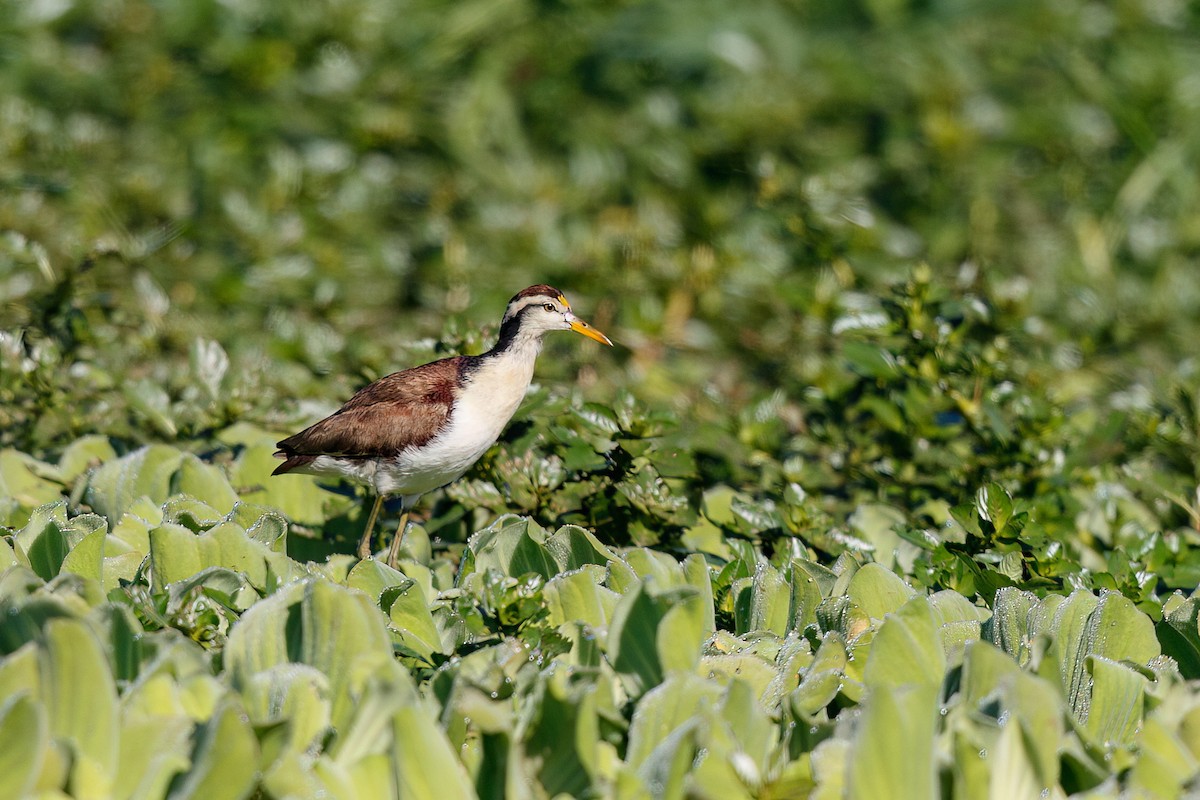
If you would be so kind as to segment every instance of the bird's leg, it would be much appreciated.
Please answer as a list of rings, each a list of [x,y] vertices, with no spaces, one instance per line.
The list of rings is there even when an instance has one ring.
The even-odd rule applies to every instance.
[[[406,531],[409,515],[407,508],[401,514],[399,526],[390,546],[386,563],[393,568],[397,568],[400,547]]]
[[[371,541],[371,535],[381,506],[383,502],[383,494],[378,494],[368,518],[365,530],[358,544],[357,551],[358,557],[362,560],[369,558],[372,554]]]

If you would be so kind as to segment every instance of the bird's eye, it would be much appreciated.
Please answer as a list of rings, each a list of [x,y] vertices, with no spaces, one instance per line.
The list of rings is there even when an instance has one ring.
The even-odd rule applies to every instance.
[[[546,312],[552,312],[556,311],[556,307],[551,303],[544,303],[542,307]]]

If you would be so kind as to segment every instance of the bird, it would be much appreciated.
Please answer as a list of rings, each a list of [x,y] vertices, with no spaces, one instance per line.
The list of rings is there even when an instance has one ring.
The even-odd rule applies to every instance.
[[[530,385],[544,336],[554,330],[570,330],[610,347],[611,339],[575,315],[561,290],[540,283],[521,290],[507,304],[494,347],[480,355],[457,355],[390,374],[359,389],[337,412],[278,442],[275,457],[284,459],[271,475],[294,473],[342,477],[367,486],[376,496],[356,552],[362,561],[372,557],[372,532],[385,497],[399,495],[402,500],[401,519],[387,556],[388,565],[395,567],[411,508],[421,495],[445,486],[460,478],[494,443],[512,417]]]

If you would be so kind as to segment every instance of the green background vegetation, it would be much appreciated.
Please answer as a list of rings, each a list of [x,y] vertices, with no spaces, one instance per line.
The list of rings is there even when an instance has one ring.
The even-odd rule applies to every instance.
[[[583,2],[349,0],[305,3],[0,0],[0,527],[0,742],[0,795],[47,797],[787,797],[1177,796],[1200,776],[1200,557],[1200,132],[1200,16],[1187,2]],[[363,497],[303,476],[269,479],[273,440],[328,412],[368,380],[446,353],[485,350],[510,295],[538,281],[552,283],[619,346],[610,351],[566,335],[549,338],[533,392],[497,446],[456,486],[424,498],[399,571],[348,557],[364,519]]]

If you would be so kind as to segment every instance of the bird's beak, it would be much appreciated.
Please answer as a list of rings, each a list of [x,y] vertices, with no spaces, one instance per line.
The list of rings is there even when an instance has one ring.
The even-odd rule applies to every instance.
[[[568,312],[566,316],[571,330],[596,341],[609,346],[613,345],[612,341],[606,336],[582,320],[575,317],[572,313]]]

